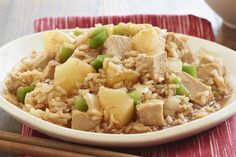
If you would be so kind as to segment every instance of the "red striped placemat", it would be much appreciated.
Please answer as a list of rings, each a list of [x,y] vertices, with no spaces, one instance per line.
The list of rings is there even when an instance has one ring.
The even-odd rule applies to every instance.
[[[113,16],[91,17],[47,17],[34,20],[34,26],[35,32],[38,32],[57,28],[62,29],[78,27],[85,28],[93,26],[97,23],[107,24],[110,23],[116,24],[120,22],[148,23],[149,23],[171,31],[191,35],[210,40],[214,41],[215,40],[211,25],[207,20],[191,15],[175,16],[177,15],[131,15],[129,16]],[[203,157],[207,156],[220,157],[226,156],[228,157],[232,157],[236,156],[236,116],[233,116],[228,120],[213,128],[209,130],[194,136],[181,140],[166,144],[135,149],[135,148],[122,149],[116,148],[111,148],[111,149],[128,153],[144,156],[178,157],[183,156],[196,157],[200,156]],[[34,136],[47,137],[41,134],[27,126],[23,125],[22,128],[22,135]]]

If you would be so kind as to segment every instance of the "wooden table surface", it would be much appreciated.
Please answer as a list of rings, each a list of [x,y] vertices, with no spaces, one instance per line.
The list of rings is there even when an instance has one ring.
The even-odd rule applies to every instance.
[[[193,14],[207,19],[211,22],[218,42],[229,47],[236,49],[236,30],[229,28],[222,23],[222,19],[213,12],[207,5],[204,0],[194,0],[190,1],[184,0],[177,0],[173,1],[169,0],[89,0],[91,1],[83,0],[1,0],[0,3],[0,46],[12,40],[25,35],[33,33],[33,19],[46,16],[71,16],[69,15],[83,16],[115,15],[140,14]],[[14,132],[20,132],[20,123],[8,116],[5,112],[0,109],[0,130],[6,130]],[[15,156],[10,154],[1,154],[0,152],[0,156]]]

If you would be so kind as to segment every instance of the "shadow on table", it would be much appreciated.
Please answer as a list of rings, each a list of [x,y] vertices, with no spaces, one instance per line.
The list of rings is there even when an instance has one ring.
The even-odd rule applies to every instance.
[[[222,24],[220,29],[219,36],[217,39],[217,42],[221,44],[234,50],[236,50],[236,29],[231,28],[227,26],[224,24]]]

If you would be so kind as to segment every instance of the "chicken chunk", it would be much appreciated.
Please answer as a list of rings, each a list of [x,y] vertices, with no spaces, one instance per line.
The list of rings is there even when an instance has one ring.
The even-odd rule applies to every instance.
[[[56,62],[58,61],[53,60],[51,62],[50,60],[48,64],[43,71],[42,80],[49,79],[53,79],[54,77],[55,67],[61,63]]]
[[[164,51],[163,53],[155,54],[157,55],[150,56],[143,54],[139,55],[136,60],[136,65],[137,71],[141,71],[145,69],[150,73],[153,80],[156,80],[160,82],[164,79],[164,74],[168,69],[168,64],[167,55]]]
[[[105,41],[104,46],[106,53],[107,54],[113,56],[118,56],[122,57],[122,54],[125,52],[127,52],[131,50],[131,39],[129,37],[117,35],[110,35],[112,36],[108,36],[110,37]]]
[[[186,40],[182,38],[176,37],[177,36],[173,33],[168,33],[166,36],[166,46],[165,48],[167,52],[168,56],[168,57],[179,58],[184,62],[189,63],[193,63],[195,59],[194,60],[194,55],[193,53],[186,43]]]
[[[156,99],[152,99],[154,100],[149,100],[144,103],[140,104],[142,105],[136,105],[138,117],[141,122],[145,125],[154,125],[161,126],[165,125],[163,113],[163,107],[164,101]]]
[[[208,63],[210,64],[205,64],[198,66],[198,77],[206,81],[210,79],[211,78],[212,78],[214,82],[218,87],[220,91],[221,92],[225,92],[223,91],[227,90],[227,87],[225,83],[224,79],[222,75],[221,69],[219,64],[213,63]]]
[[[76,110],[72,111],[72,120],[71,125],[72,123],[72,129],[82,130],[85,131],[95,128],[100,122],[100,120],[93,120],[91,116],[88,114],[87,113]]]
[[[190,95],[189,95],[191,100],[201,105],[202,106],[206,105],[211,102],[210,101],[214,100],[214,96],[213,95],[210,87],[202,83],[190,75],[184,72],[179,72],[175,74],[181,79],[181,83],[185,86],[188,91],[189,91]]]

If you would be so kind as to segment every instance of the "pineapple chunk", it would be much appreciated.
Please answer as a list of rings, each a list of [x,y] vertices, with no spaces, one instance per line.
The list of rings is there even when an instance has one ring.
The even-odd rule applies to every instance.
[[[139,74],[137,72],[130,69],[127,69],[123,67],[124,66],[120,64],[116,64],[110,61],[109,62],[109,58],[106,58],[104,62],[104,67],[105,75],[107,80],[106,85],[111,87],[112,86],[117,83],[123,81],[127,81],[134,82],[138,80]]]
[[[142,24],[126,23],[121,23],[123,22],[120,23],[114,27],[114,34],[121,35],[132,36],[139,32],[141,30],[145,28],[151,28],[153,27],[149,24]]]
[[[76,58],[72,58],[71,56],[66,62],[62,64],[57,66],[55,70],[54,79],[54,84],[55,84],[60,86],[68,92],[69,92],[74,88],[75,88],[77,83],[79,85],[83,83],[84,79],[87,75],[89,73],[95,72],[95,69],[90,65]]]
[[[147,28],[142,30],[134,36],[133,35],[132,41],[132,45],[133,49],[139,52],[140,53],[144,53],[152,55],[153,54],[158,53],[162,53],[164,51],[165,47],[165,39],[160,35],[155,30],[150,28]]]
[[[112,113],[114,117],[118,122],[118,126],[121,127],[125,126],[126,125],[132,120],[134,112],[134,100],[128,96],[126,92],[124,90],[120,89],[114,89],[106,88],[102,86],[102,87],[99,88],[99,92],[98,94],[100,102],[101,105],[104,110],[106,110],[109,116],[110,116]]]
[[[49,31],[45,32],[43,37],[44,39],[44,51],[52,53],[54,53],[58,52],[61,45],[65,42],[70,43],[72,43],[76,40],[65,33],[59,30],[52,30],[54,31]]]

